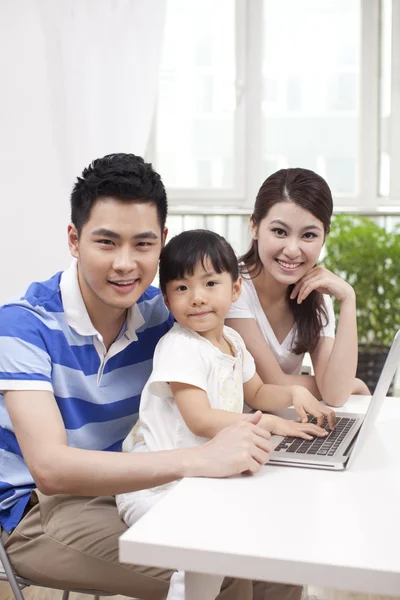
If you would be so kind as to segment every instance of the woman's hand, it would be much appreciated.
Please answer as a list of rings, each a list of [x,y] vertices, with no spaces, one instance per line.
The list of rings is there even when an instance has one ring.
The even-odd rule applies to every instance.
[[[302,438],[310,441],[314,436],[319,437],[325,437],[329,434],[326,430],[314,424],[306,423],[301,423],[291,420],[284,419],[276,416],[268,415],[263,415],[259,423],[272,433],[283,436],[292,436]]]
[[[314,290],[333,296],[341,303],[347,299],[351,299],[355,300],[355,292],[351,286],[341,278],[330,271],[321,266],[316,266],[297,282],[291,293],[290,298],[295,300],[296,296],[298,305]]]
[[[295,386],[291,386],[292,388],[293,399],[292,403],[296,411],[299,415],[302,423],[308,423],[308,414],[309,414],[315,417],[319,426],[322,427],[326,418],[329,426],[332,431],[336,425],[336,419],[335,412],[330,408],[322,404],[305,388],[296,384]]]

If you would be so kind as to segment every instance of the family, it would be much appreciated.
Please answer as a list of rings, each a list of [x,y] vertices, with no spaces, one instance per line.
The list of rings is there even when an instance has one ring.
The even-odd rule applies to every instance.
[[[23,297],[0,308],[0,516],[3,542],[16,573],[49,586],[100,590],[145,600],[184,599],[184,573],[118,563],[118,540],[121,534],[155,504],[183,477],[219,477],[256,472],[269,461],[271,433],[308,438],[328,435],[324,426],[335,428],[334,407],[343,405],[350,394],[369,394],[367,386],[355,377],[357,362],[356,297],[351,285],[316,263],[330,229],[333,206],[330,189],[324,179],[312,171],[299,168],[283,169],[269,176],[259,190],[250,221],[251,247],[239,260],[227,240],[208,230],[186,231],[167,241],[167,196],[161,178],[147,162],[132,154],[113,154],[94,160],[78,177],[71,194],[71,222],[67,232],[72,264],[46,281],[32,283]],[[214,589],[204,590],[204,597],[228,600],[299,600],[301,587],[226,578]],[[139,416],[140,427],[133,452],[122,452],[122,445]],[[297,422],[276,417],[269,412],[293,405],[300,418]],[[310,353],[314,375],[300,375],[304,352]],[[336,324],[331,297],[340,302],[340,317]],[[152,286],[159,267],[159,289]],[[308,423],[308,415],[316,416],[317,424]]]

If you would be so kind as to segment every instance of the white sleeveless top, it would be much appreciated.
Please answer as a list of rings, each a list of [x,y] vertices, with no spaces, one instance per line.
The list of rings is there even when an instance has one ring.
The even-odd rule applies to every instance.
[[[226,318],[229,319],[254,319],[257,323],[263,335],[273,352],[278,362],[284,373],[289,374],[299,374],[303,360],[304,354],[295,354],[289,349],[292,347],[294,339],[294,327],[288,334],[282,343],[279,342],[264,312],[258,297],[257,292],[252,280],[247,278],[245,273],[243,280],[241,295],[237,301],[233,303]],[[333,307],[333,303],[329,295],[323,295],[328,316],[328,321],[325,327],[321,331],[321,335],[333,338],[335,337],[335,317]]]

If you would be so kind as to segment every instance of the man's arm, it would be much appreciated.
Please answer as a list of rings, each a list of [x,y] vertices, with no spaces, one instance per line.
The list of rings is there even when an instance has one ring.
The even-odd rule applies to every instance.
[[[20,448],[38,489],[48,496],[61,493],[90,496],[95,495],[110,495],[153,487],[184,477],[198,476],[225,477],[246,471],[255,472],[267,462],[271,448],[269,434],[256,425],[262,414],[248,416],[246,421],[225,430],[213,440],[199,447],[168,451],[141,453],[122,453],[76,449],[68,446],[65,428],[53,393],[41,391],[4,391],[6,404]]]

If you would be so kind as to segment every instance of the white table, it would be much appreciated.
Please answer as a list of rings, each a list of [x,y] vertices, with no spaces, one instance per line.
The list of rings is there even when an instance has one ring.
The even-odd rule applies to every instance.
[[[349,470],[336,472],[288,467],[265,466],[256,476],[240,476],[227,479],[185,479],[153,509],[120,538],[120,559],[124,562],[187,570],[187,599],[201,598],[196,587],[197,573],[213,574],[297,584],[313,584],[318,586],[369,593],[400,595],[400,398],[387,398],[369,440]],[[368,398],[352,397],[343,410],[350,412],[364,412],[368,403]]]

